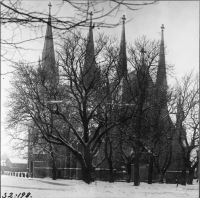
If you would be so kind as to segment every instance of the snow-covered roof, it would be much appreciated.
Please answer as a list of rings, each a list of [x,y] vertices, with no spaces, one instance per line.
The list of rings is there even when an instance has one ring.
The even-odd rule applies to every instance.
[[[27,164],[27,160],[26,159],[14,158],[10,158],[8,159],[12,162],[10,163],[21,164]]]

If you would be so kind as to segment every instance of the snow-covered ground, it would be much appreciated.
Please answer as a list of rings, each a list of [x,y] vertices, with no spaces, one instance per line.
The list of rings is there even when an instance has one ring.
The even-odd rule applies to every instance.
[[[9,193],[12,192],[15,194],[25,192],[31,192],[32,198],[198,198],[198,183],[194,182],[194,185],[190,185],[184,186],[179,185],[176,189],[176,184],[155,184],[149,185],[145,183],[141,183],[141,185],[137,187],[133,186],[133,183],[118,182],[112,183],[98,181],[89,185],[88,185],[81,181],[73,180],[61,180],[61,179],[54,181],[49,178],[41,179],[33,178],[24,178],[11,176],[1,175],[1,197],[5,192]]]

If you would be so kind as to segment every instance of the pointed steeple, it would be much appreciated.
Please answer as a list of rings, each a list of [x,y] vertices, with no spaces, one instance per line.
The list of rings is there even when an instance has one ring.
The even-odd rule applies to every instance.
[[[146,50],[145,52],[144,47],[142,47],[140,51],[141,53],[140,59],[141,57],[140,63],[141,61],[140,65],[140,69],[139,67],[137,72],[138,74],[138,78],[137,76],[138,80],[138,83],[142,84],[146,83],[145,84],[148,82],[144,81],[149,77],[147,73],[147,67],[145,65],[145,56]]]
[[[127,63],[126,50],[126,46],[125,31],[125,19],[126,21],[125,15],[123,15],[122,20],[122,29],[121,40],[120,45],[119,60],[119,65],[117,69],[119,70],[117,71],[119,76],[119,77],[123,77],[127,75]]]
[[[87,40],[86,50],[85,57],[85,62],[83,70],[83,74],[84,84],[88,89],[88,87],[93,85],[97,79],[98,72],[98,68],[96,67],[95,58],[94,48],[93,31],[94,25],[92,23],[92,12],[90,12],[90,23],[89,32]]]
[[[86,49],[85,62],[85,67],[88,69],[93,69],[91,68],[95,67],[94,54],[94,48],[93,33],[92,17],[92,15],[93,15],[91,11],[90,14],[90,23],[88,36]]]
[[[161,31],[162,29],[161,34],[160,51],[159,58],[157,74],[156,85],[161,88],[166,90],[167,88],[166,70],[165,58],[165,54],[164,37],[164,26],[162,23],[161,29]]]
[[[49,73],[51,78],[52,76],[50,75],[55,75],[56,78],[58,78],[58,71],[55,64],[55,58],[54,47],[53,36],[51,22],[51,3],[48,4],[49,8],[49,14],[47,26],[44,45],[42,56],[42,68],[46,71],[44,72],[48,72],[48,75]]]
[[[159,105],[160,116],[165,117],[169,114],[167,103],[168,99],[167,94],[168,85],[167,87],[166,71],[165,56],[164,35],[164,26],[162,23],[161,30],[161,36],[160,49],[159,58],[157,74],[156,83],[156,93],[157,101]]]

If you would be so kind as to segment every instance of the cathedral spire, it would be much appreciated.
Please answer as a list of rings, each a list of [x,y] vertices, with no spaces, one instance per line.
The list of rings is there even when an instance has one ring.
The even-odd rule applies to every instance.
[[[98,73],[97,68],[95,62],[94,44],[93,35],[93,31],[94,25],[92,23],[92,17],[93,13],[91,12],[89,13],[90,17],[90,21],[89,32],[87,40],[85,56],[85,62],[83,70],[83,75],[84,83],[87,88],[93,84],[96,79]]]
[[[166,89],[167,87],[166,70],[165,58],[165,54],[164,37],[164,26],[162,23],[161,30],[161,38],[160,49],[159,60],[158,65],[157,76],[156,83],[158,87],[162,87]]]
[[[89,13],[90,17],[90,22],[89,31],[87,43],[86,50],[86,58],[91,57],[91,59],[89,60],[92,65],[94,65],[94,60],[93,62],[94,54],[94,48],[93,33],[93,29],[94,27],[92,23],[92,19],[93,13],[91,12]],[[86,66],[88,66],[87,64]]]
[[[142,80],[146,79],[147,75],[147,69],[145,65],[145,56],[146,50],[145,52],[144,47],[142,47],[140,53],[141,51],[141,61],[140,59],[141,63],[140,62],[141,65],[139,70],[138,71],[139,76],[140,74],[140,78],[137,80],[141,80],[144,81]],[[140,82],[142,83],[144,82]]]
[[[123,15],[122,20],[122,29],[121,40],[120,45],[119,60],[118,73],[119,77],[122,77],[127,75],[127,66],[126,51],[126,46],[125,31],[125,19],[126,21],[125,15]]]
[[[42,68],[46,70],[48,72],[56,74],[55,73],[55,58],[54,47],[53,38],[51,22],[51,3],[48,4],[49,8],[49,15],[48,19],[46,32],[44,46],[42,56]]]
[[[51,8],[52,6],[50,1],[48,5],[49,7],[49,16],[51,16]]]

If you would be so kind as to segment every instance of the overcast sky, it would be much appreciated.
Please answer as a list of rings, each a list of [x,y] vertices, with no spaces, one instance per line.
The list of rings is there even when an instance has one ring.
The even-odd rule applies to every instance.
[[[167,47],[166,61],[169,63],[174,65],[174,76],[179,77],[193,68],[198,72],[199,64],[199,1],[162,1],[152,5],[140,7],[141,9],[133,11],[123,9],[114,17],[110,17],[106,19],[106,22],[118,22],[123,15],[125,15],[128,22],[126,25],[126,39],[127,43],[134,42],[135,39],[145,35],[150,39],[154,39],[156,40],[160,39],[161,25],[164,24],[165,28],[164,34],[165,44]],[[26,44],[26,48],[30,47],[35,49],[35,51],[22,51],[23,59],[30,61],[37,61],[41,55],[42,50],[44,43],[44,38],[39,41]],[[75,14],[72,9],[70,9],[69,5],[65,5],[59,10],[58,4],[63,1],[55,0],[57,1],[51,1],[52,5],[52,15],[59,11],[58,16],[72,16]],[[25,1],[24,7],[35,10],[39,9],[41,11],[48,12],[48,5],[49,1]],[[94,36],[99,32],[103,31],[107,34],[114,35],[120,39],[121,35],[121,26],[112,29],[100,28],[94,28]],[[9,87],[10,74],[2,77],[2,106],[7,99],[5,90]],[[4,127],[2,124],[2,153],[8,149],[4,144],[5,140],[4,131]],[[9,71],[8,64],[2,63],[2,73]],[[22,30],[23,37],[30,36],[28,30]],[[42,30],[38,30],[37,34],[40,35],[45,34],[45,26]],[[2,120],[4,123],[5,113],[5,108],[2,107]],[[3,34],[1,35],[6,37],[7,33],[3,28],[2,30]],[[21,35],[19,35],[16,39],[20,40]],[[16,55],[16,60],[21,58]],[[100,5],[106,7],[109,5]],[[167,80],[171,82],[171,79]]]

